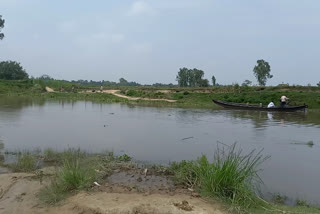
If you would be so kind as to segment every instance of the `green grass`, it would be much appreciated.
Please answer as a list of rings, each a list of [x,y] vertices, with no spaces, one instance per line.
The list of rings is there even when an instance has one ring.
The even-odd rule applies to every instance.
[[[132,101],[109,94],[93,93],[66,93],[71,92],[71,88],[75,87],[77,92],[85,90],[94,89],[99,90],[99,86],[93,85],[85,85],[75,84],[66,81],[52,80],[46,82],[41,80],[8,81],[0,80],[0,95],[23,96],[36,98],[53,99],[78,100],[88,100],[98,102],[112,103],[116,102],[139,105],[152,106],[183,107],[181,108],[219,108],[212,103],[213,98],[231,102],[259,104],[267,105],[272,99],[277,105],[281,96],[285,95],[291,99],[291,105],[300,105],[306,103],[310,109],[320,109],[320,87],[308,86],[287,86],[287,85],[263,87],[257,86],[227,86],[219,87],[197,88],[163,87],[135,86],[123,86],[105,87],[105,89],[119,89],[124,94],[128,96],[145,98],[168,99],[173,99],[178,101],[175,103],[170,103],[163,101],[148,101],[144,100]],[[65,93],[56,92],[52,93],[43,93],[46,85],[58,91],[63,86],[65,90]],[[168,90],[172,93],[164,93],[158,90]]]
[[[256,206],[262,202],[255,194],[255,184],[261,181],[257,173],[259,165],[267,158],[262,156],[260,152],[253,151],[245,155],[243,154],[242,150],[236,151],[236,144],[231,145],[233,146],[218,148],[215,153],[213,161],[209,162],[206,156],[203,156],[196,161],[183,161],[179,163],[173,163],[171,166],[172,171],[175,173],[174,182],[181,185],[186,185],[190,188],[194,188],[200,193],[206,196],[222,199],[227,202],[242,209],[245,209]]]
[[[36,159],[35,155],[33,155],[29,153],[21,153],[23,154],[18,154],[18,157],[16,163],[14,163],[8,166],[15,172],[32,172],[36,170],[36,163],[37,159]]]
[[[40,191],[39,196],[40,200],[48,204],[54,204],[62,200],[67,196],[77,191],[89,188],[97,178],[97,172],[100,166],[99,160],[97,157],[88,155],[78,149],[78,150],[73,149],[69,149],[59,155],[62,166],[58,170],[55,175],[52,179],[50,185],[44,188]],[[52,153],[50,150],[50,154]]]

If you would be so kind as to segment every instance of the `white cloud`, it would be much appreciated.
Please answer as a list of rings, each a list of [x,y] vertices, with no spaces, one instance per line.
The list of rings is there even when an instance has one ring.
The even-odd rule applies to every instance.
[[[144,1],[138,0],[140,1],[135,1],[132,5],[130,10],[128,14],[129,15],[131,16],[136,15],[146,14],[151,15],[155,13],[154,9],[147,3]]]

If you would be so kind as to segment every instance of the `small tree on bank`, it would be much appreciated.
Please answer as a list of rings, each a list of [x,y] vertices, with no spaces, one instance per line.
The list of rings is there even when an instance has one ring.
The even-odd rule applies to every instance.
[[[216,86],[216,79],[214,75],[212,77],[212,85],[215,86]]]
[[[28,75],[21,65],[20,64],[20,63],[13,61],[2,61],[4,62],[0,62],[0,79],[11,80],[19,80],[28,79]]]
[[[318,84],[317,82],[317,86],[320,87],[320,80]]]
[[[259,85],[264,86],[265,86],[268,78],[272,78],[274,76],[270,74],[271,69],[269,63],[261,59],[262,60],[257,60],[257,64],[254,68],[253,70],[255,77],[256,77],[259,84]]]
[[[5,20],[1,18],[3,17],[0,15],[0,39],[1,41],[4,37],[4,35],[5,34],[1,33],[1,31],[4,26]]]

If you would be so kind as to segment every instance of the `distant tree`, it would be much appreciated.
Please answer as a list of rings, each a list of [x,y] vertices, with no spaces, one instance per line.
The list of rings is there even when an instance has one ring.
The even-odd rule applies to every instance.
[[[216,86],[216,79],[214,75],[212,77],[212,85],[215,86]]]
[[[44,74],[42,75],[37,79],[42,80],[55,80],[53,78],[48,75]]]
[[[317,86],[320,87],[320,80],[318,84],[317,82]]]
[[[209,87],[209,80],[207,79],[201,79],[199,86],[202,87]]]
[[[5,34],[1,33],[1,31],[4,26],[5,20],[1,18],[3,17],[0,15],[0,39],[1,41],[4,37],[4,35]]]
[[[242,86],[250,86],[252,83],[253,82],[249,80],[245,80],[242,84]]]
[[[120,78],[119,81],[119,85],[125,86],[128,85],[128,81],[123,78]]]
[[[203,87],[203,85],[206,85],[203,78],[204,75],[204,71],[194,68],[195,69],[190,69],[183,67],[185,68],[180,68],[177,76],[176,77],[176,81],[178,81],[178,85],[181,87]]]
[[[0,62],[0,79],[11,80],[17,80],[28,79],[28,75],[20,64],[20,63],[13,61],[2,61],[4,62]]]
[[[185,68],[180,68],[177,76],[176,77],[176,81],[178,81],[178,85],[181,87],[188,87],[188,74],[189,76],[188,71],[190,69],[188,69],[184,67]]]
[[[257,60],[257,64],[254,68],[253,71],[258,82],[260,86],[265,86],[268,78],[272,78],[274,76],[270,74],[271,69],[269,63],[261,59],[262,60]]]

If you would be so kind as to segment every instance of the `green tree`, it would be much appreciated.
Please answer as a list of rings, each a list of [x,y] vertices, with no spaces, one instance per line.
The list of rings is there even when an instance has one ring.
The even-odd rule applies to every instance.
[[[259,84],[259,85],[264,86],[265,86],[268,78],[272,78],[274,76],[270,74],[271,69],[269,63],[261,59],[262,60],[257,60],[257,64],[254,68],[253,70],[255,77],[256,77]]]
[[[124,86],[128,85],[128,81],[126,79],[122,78],[120,78],[119,81],[119,85]]]
[[[249,80],[245,80],[242,84],[242,86],[250,86],[252,83],[253,82]]]
[[[216,86],[216,79],[214,75],[212,77],[212,85],[215,86]]]
[[[20,64],[20,63],[13,61],[2,61],[4,62],[0,62],[0,79],[13,80],[17,80],[28,79],[28,75]]]
[[[204,71],[194,68],[195,69],[190,69],[183,67],[185,68],[180,68],[177,76],[176,77],[176,81],[178,81],[178,85],[181,87],[205,87],[202,85],[207,85],[204,81],[203,77],[204,75]]]
[[[38,79],[41,80],[47,80],[45,81],[50,80],[55,80],[53,78],[46,74],[41,75]]]
[[[320,80],[318,84],[317,82],[317,86],[320,87]]]
[[[4,26],[5,20],[1,18],[3,17],[0,15],[0,39],[1,41],[4,37],[4,35],[5,34],[1,33],[1,31]]]
[[[199,86],[202,87],[209,87],[209,80],[207,79],[201,79]]]
[[[185,68],[180,68],[177,76],[176,77],[176,81],[178,81],[178,85],[181,87],[188,87],[189,77],[188,79],[189,73],[189,69],[188,69],[184,67]]]
[[[206,84],[204,84],[204,80],[202,79],[204,75],[204,71],[194,68],[192,71],[193,75],[193,79],[192,86],[201,87],[208,87],[206,86],[201,86]]]

